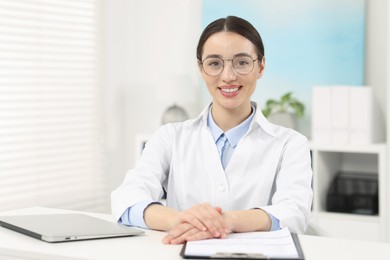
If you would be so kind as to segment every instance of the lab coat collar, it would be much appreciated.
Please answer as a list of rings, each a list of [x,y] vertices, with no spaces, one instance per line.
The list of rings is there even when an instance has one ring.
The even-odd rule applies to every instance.
[[[260,127],[268,134],[274,137],[277,137],[277,135],[275,131],[275,126],[268,121],[263,114],[261,110],[257,108],[257,103],[253,101],[251,101],[252,107],[253,105],[256,109],[256,112],[252,121],[249,131],[255,128],[256,127]]]
[[[269,122],[258,108],[256,102],[252,101],[251,100],[251,105],[256,109],[254,117],[250,125],[249,130],[250,131],[259,127],[265,132],[270,135],[274,137],[278,137],[274,129],[274,125]],[[210,107],[213,103],[209,103],[203,110],[200,115],[193,120],[194,125],[195,124],[200,123],[205,127],[207,127],[207,122],[208,114]]]

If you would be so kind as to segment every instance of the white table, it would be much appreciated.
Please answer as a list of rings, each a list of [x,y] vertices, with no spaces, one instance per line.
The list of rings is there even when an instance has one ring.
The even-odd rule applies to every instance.
[[[171,260],[182,259],[179,254],[182,245],[164,245],[160,240],[165,236],[164,232],[147,230],[145,235],[135,237],[117,238],[83,241],[60,243],[47,243],[7,229],[0,227],[0,259],[5,260],[36,259],[49,259],[64,260],[87,259],[112,259],[116,260],[125,259]],[[301,235],[299,237],[303,251],[307,260],[335,260],[340,259],[369,260],[390,259],[390,244],[374,242],[368,242],[321,237]],[[35,214],[39,213],[46,214],[51,214],[73,212],[62,210],[38,207],[4,212],[0,212],[0,215],[29,214]],[[112,221],[111,215],[91,213],[86,214]]]

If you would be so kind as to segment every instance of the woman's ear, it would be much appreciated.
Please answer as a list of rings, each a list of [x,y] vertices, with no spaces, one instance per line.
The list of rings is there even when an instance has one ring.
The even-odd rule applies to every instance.
[[[259,69],[258,78],[260,78],[263,74],[265,67],[265,58],[264,56],[261,60],[261,62],[259,64]]]
[[[202,78],[204,77],[204,75],[201,62],[199,59],[197,60],[199,72]]]
[[[201,62],[198,58],[197,60],[197,62],[198,68],[200,73],[202,73],[202,69]]]

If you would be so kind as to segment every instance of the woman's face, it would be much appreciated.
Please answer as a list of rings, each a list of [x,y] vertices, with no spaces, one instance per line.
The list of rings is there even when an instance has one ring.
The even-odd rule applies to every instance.
[[[207,75],[202,69],[201,64],[199,67],[201,71],[201,75],[207,86],[208,90],[212,97],[213,101],[213,106],[217,106],[221,109],[234,110],[247,109],[250,102],[250,98],[256,87],[256,82],[262,75],[264,68],[264,58],[260,63],[256,60],[253,65],[253,70],[244,76],[238,73],[233,69],[231,59],[238,57],[249,55],[253,61],[257,58],[257,54],[256,49],[252,42],[240,35],[232,32],[218,32],[208,38],[203,47],[202,61],[209,57],[218,57],[224,60],[224,67],[221,73],[216,76]],[[210,64],[203,64],[203,66],[215,66],[214,63]]]

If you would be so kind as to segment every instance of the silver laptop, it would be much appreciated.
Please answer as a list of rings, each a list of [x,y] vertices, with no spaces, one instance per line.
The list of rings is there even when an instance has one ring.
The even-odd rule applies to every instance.
[[[35,238],[48,242],[60,242],[80,240],[106,238],[121,237],[139,235],[146,233],[143,230],[118,224],[104,220],[82,214],[51,214],[47,215],[28,215],[6,216],[0,216],[0,226],[2,226]]]

